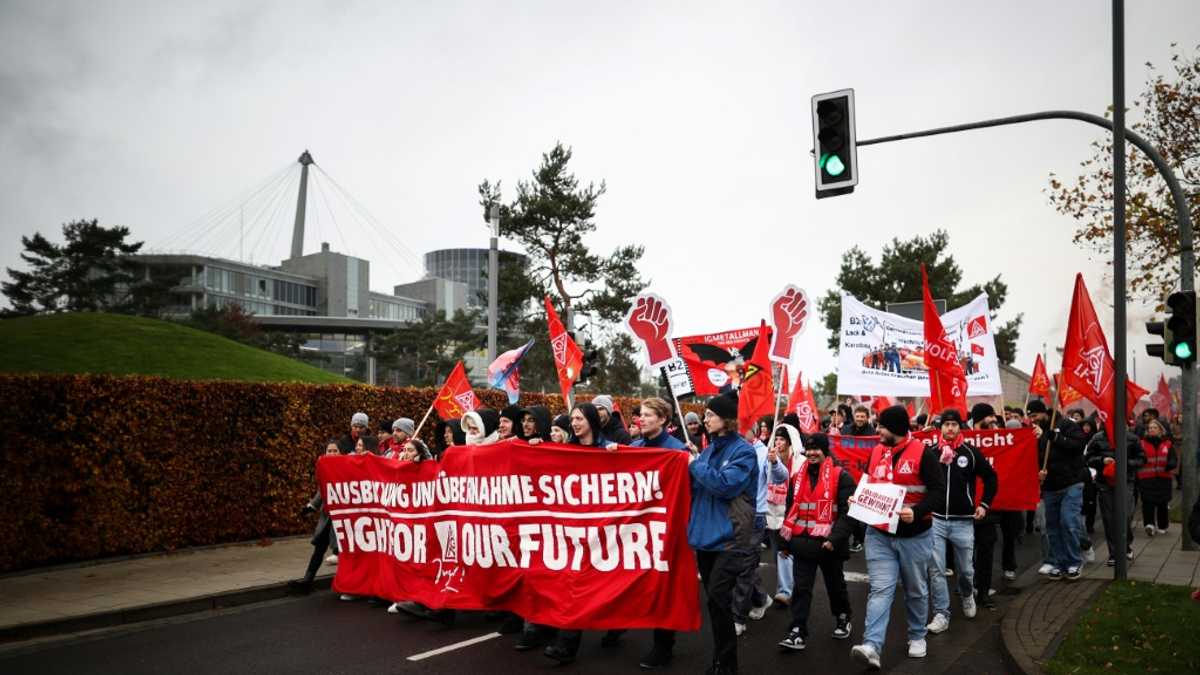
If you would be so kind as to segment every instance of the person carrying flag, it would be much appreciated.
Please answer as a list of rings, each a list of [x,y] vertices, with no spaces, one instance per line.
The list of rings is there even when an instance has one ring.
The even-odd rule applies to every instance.
[[[945,473],[939,459],[939,453],[911,435],[908,413],[903,406],[891,406],[879,414],[880,443],[872,451],[865,474],[869,483],[892,483],[906,487],[896,533],[889,533],[884,525],[867,528],[865,547],[870,585],[862,644],[852,647],[851,654],[856,661],[873,669],[881,668],[880,658],[898,580],[904,585],[907,620],[908,655],[913,658],[926,657],[926,622],[929,606],[928,569],[933,557],[932,514],[945,508]]]

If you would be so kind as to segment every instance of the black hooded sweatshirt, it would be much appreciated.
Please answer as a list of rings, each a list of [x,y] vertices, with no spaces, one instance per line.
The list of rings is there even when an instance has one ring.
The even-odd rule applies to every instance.
[[[935,513],[935,517],[955,520],[973,519],[976,507],[981,505],[990,510],[998,487],[998,478],[994,469],[983,454],[960,435],[955,439],[959,445],[954,446],[955,455],[948,466],[942,465],[948,476],[947,489],[948,500],[945,508]],[[983,481],[983,494],[977,497],[976,492],[976,477]],[[940,446],[935,446],[935,450],[941,455]]]

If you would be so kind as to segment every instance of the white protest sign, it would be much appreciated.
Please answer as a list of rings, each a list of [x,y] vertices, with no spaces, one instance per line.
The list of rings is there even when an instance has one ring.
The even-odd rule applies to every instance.
[[[869,483],[865,474],[859,482],[850,504],[848,516],[869,525],[877,525],[886,526],[888,532],[895,533],[899,523],[899,513],[907,490],[904,486],[891,483]]]
[[[646,349],[649,365],[653,367],[663,366],[677,357],[670,337],[671,329],[671,309],[664,299],[652,293],[642,293],[635,297],[626,316],[626,324],[630,332],[641,341]]]

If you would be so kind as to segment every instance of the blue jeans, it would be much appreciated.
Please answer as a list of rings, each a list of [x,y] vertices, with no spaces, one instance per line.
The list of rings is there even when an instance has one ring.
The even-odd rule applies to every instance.
[[[794,587],[793,560],[789,557],[784,557],[777,548],[774,536],[772,539],[772,546],[776,549],[777,571],[777,588],[776,595],[782,594],[790,599]]]
[[[1046,515],[1046,530],[1049,548],[1047,562],[1064,572],[1073,567],[1078,568],[1082,566],[1082,557],[1080,545],[1080,534],[1082,530],[1082,505],[1083,483],[1077,483],[1066,488],[1042,493]]]
[[[974,521],[969,519],[944,520],[935,517],[933,521],[933,551],[934,571],[930,583],[930,591],[934,616],[940,614],[950,619],[950,596],[945,574],[947,569],[946,552],[946,542],[949,541],[953,549],[957,583],[963,598],[972,598],[974,569],[973,561],[974,539]]]
[[[928,571],[933,555],[933,539],[932,530],[907,538],[888,536],[869,526],[866,533],[865,550],[870,586],[866,612],[863,642],[875,648],[881,654],[898,579],[904,586],[908,629],[906,638],[910,641],[925,639],[928,614]]]

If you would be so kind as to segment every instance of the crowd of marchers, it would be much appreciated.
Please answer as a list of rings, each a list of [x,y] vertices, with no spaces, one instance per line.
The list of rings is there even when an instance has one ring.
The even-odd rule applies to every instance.
[[[833,614],[828,640],[850,640],[857,633],[843,566],[852,555],[864,554],[870,588],[852,657],[866,667],[878,670],[897,583],[903,586],[908,657],[923,658],[929,651],[928,635],[950,631],[952,582],[965,620],[995,607],[992,573],[996,543],[1001,542],[1001,569],[1008,582],[1017,576],[1016,544],[1021,537],[1040,533],[1042,544],[1041,574],[1051,580],[1075,580],[1095,557],[1091,541],[1098,506],[1111,557],[1123,551],[1131,562],[1135,505],[1141,501],[1145,536],[1162,536],[1170,530],[1167,512],[1179,460],[1170,426],[1153,408],[1145,411],[1128,434],[1128,541],[1113,542],[1116,456],[1104,429],[1079,409],[1060,414],[1038,399],[999,414],[987,403],[976,404],[965,419],[955,408],[913,418],[902,405],[879,410],[840,404],[829,408],[818,433],[804,434],[794,413],[778,422],[764,417],[749,433],[739,433],[737,392],[733,390],[709,399],[702,414],[679,415],[669,401],[650,397],[632,409],[628,422],[609,396],[601,395],[556,417],[544,406],[480,409],[438,424],[434,448],[417,439],[413,419],[401,418],[372,430],[366,413],[354,414],[348,434],[329,440],[326,454],[375,453],[406,462],[438,461],[448,447],[484,445],[510,439],[589,446],[618,452],[622,445],[688,452],[692,500],[686,537],[695,554],[707,605],[712,641],[710,674],[738,672],[738,638],[774,604],[790,610],[791,624],[778,643],[783,652],[803,651],[816,640],[808,626],[818,570]],[[962,430],[1030,427],[1038,439],[1041,499],[1036,512],[992,510],[999,479],[984,455],[963,437]],[[878,436],[863,475],[868,483],[895,483],[906,487],[897,527],[866,526],[848,516],[856,484],[831,449],[830,435]],[[575,660],[584,634],[573,627],[537,625],[505,611],[488,614],[500,633],[515,635],[515,651],[541,650],[546,658],[565,664]],[[303,509],[320,515],[305,576],[291,584],[296,591],[309,592],[321,564],[337,564],[336,541],[319,492]],[[670,665],[676,634],[658,629],[638,666],[650,670]],[[432,610],[414,602],[364,598],[367,603],[453,625],[457,610]],[[758,567],[765,551],[776,561],[775,593],[765,589]],[[616,646],[627,631],[609,630],[600,637],[601,646]],[[930,447],[912,434],[922,430],[939,432],[939,443]],[[1191,522],[1200,529],[1200,502]]]

